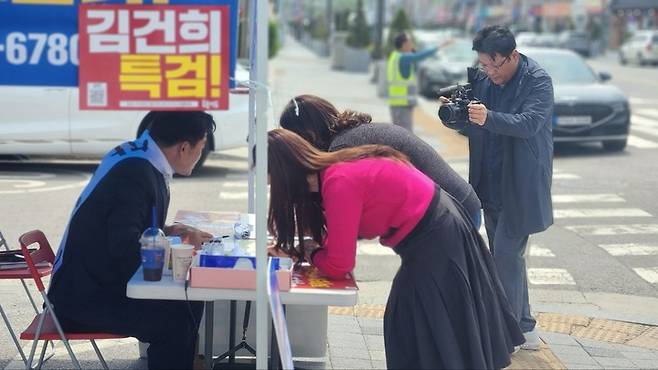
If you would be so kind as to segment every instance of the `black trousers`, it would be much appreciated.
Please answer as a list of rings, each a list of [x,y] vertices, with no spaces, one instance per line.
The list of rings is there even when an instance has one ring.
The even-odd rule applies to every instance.
[[[119,304],[113,306],[91,307],[84,313],[74,315],[65,311],[59,313],[57,307],[53,307],[65,331],[76,332],[87,332],[98,331],[134,337],[143,342],[149,343],[148,354],[148,369],[192,369],[195,353],[197,335],[203,309],[203,302],[123,299]],[[89,310],[95,311],[90,314]]]

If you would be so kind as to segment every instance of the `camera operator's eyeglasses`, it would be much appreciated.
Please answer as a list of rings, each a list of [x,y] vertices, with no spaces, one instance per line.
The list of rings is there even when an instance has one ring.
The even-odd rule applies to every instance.
[[[511,55],[508,55],[502,62],[497,65],[487,65],[480,62],[478,64],[478,68],[482,71],[486,73],[488,71],[497,71],[507,62],[511,59]]]

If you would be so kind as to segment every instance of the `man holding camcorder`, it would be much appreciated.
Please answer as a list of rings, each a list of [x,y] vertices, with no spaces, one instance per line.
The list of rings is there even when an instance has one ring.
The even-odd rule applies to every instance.
[[[535,329],[536,322],[530,312],[525,257],[529,235],[545,230],[553,223],[551,193],[553,147],[552,134],[553,90],[551,78],[536,62],[517,51],[514,36],[505,26],[489,26],[478,32],[473,41],[473,48],[479,55],[479,69],[469,69],[469,80],[472,90],[467,95],[464,89],[456,89],[450,99],[442,97],[441,119],[447,127],[459,130],[468,135],[470,152],[469,179],[483,205],[486,231],[502,285],[526,338],[525,349],[539,349],[540,340]]]

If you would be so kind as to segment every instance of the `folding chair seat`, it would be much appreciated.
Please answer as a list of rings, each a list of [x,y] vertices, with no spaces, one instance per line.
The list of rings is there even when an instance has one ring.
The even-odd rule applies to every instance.
[[[18,267],[20,268],[15,268],[0,270],[0,280],[20,280],[26,294],[34,310],[35,314],[39,315],[39,310],[36,305],[27,285],[24,280],[33,278],[27,267]],[[3,319],[11,337],[23,362],[27,365],[27,360],[10,322],[9,318],[6,314],[1,305],[0,306],[0,315]],[[43,266],[37,266],[37,272],[40,277],[51,275],[52,266],[48,264]],[[9,252],[10,248],[1,231],[0,233],[0,247]],[[50,346],[52,350],[49,354],[47,358],[51,358],[54,353],[54,347],[51,341]]]
[[[44,234],[39,230],[33,230],[22,235],[19,239],[21,248],[31,276],[35,283],[44,301],[45,309],[34,318],[28,328],[21,334],[20,339],[33,340],[33,342],[27,364],[28,368],[32,366],[37,345],[40,340],[52,341],[57,340],[62,341],[75,367],[82,369],[69,343],[70,340],[89,340],[104,369],[109,369],[95,341],[99,339],[116,339],[125,338],[125,336],[103,333],[74,333],[64,332],[56,316],[52,305],[47,296],[40,274],[36,265],[44,261],[53,264],[55,256]],[[45,352],[45,345],[41,353],[37,367],[41,365]],[[38,250],[30,251],[27,247],[38,244]]]

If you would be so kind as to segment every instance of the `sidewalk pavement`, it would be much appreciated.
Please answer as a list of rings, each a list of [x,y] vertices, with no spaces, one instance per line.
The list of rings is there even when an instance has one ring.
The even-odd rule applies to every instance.
[[[572,291],[531,289],[531,303],[539,324],[540,332],[544,343],[539,351],[520,351],[512,356],[512,369],[572,369],[625,368],[658,369],[658,299],[654,298],[601,293],[587,293]],[[331,70],[329,58],[319,57],[289,37],[279,54],[270,64],[270,85],[272,89],[273,119],[277,121],[281,110],[293,96],[300,94],[314,94],[325,98],[335,104],[339,110],[348,108],[370,113],[374,122],[390,122],[386,100],[376,96],[376,86],[370,82],[373,74],[353,73]],[[385,368],[385,359],[382,320],[390,282],[360,282],[359,304],[355,307],[329,307],[327,367],[336,369],[353,368],[365,369],[369,368],[380,369]],[[414,114],[415,125],[414,132],[429,143],[450,162],[462,164],[467,161],[467,142],[465,138],[440,124],[436,115],[437,105],[422,99]]]

